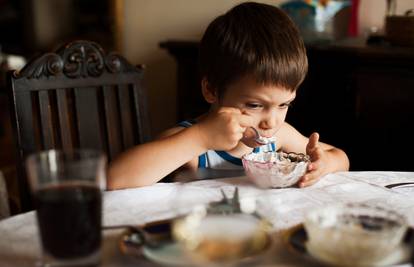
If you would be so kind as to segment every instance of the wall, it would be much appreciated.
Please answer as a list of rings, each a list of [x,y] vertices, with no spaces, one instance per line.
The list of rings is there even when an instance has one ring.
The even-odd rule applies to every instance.
[[[212,19],[243,0],[237,0],[157,0],[123,0],[123,13],[124,11],[122,50],[125,56],[134,63],[144,63],[147,67],[146,76],[153,133],[158,133],[162,130],[175,124],[176,105],[175,101],[176,83],[175,77],[176,67],[174,60],[167,52],[159,47],[159,42],[170,39],[199,40],[205,28]],[[382,28],[385,11],[385,0],[360,0],[359,18],[360,24],[360,33],[364,34],[373,26]],[[397,13],[401,13],[410,8],[414,8],[414,0],[397,0]],[[276,5],[285,1],[279,0],[267,1],[258,1]]]
[[[159,42],[171,39],[196,40],[200,39],[204,30],[210,21],[218,15],[226,11],[238,3],[244,1],[236,0],[176,0],[172,1],[166,0],[124,0],[124,10],[125,14],[123,36],[123,53],[132,63],[144,63],[147,67],[145,75],[149,98],[149,102],[153,133],[157,134],[164,129],[173,126],[176,122],[176,105],[175,101],[176,83],[175,75],[176,71],[175,61],[167,52],[159,47]],[[282,1],[268,0],[263,2],[274,4]]]
[[[386,7],[386,0],[360,0],[359,13],[359,33],[364,36],[365,36],[369,33],[371,28],[373,31],[375,27],[379,30],[382,30],[384,26],[384,19]],[[397,5],[396,14],[401,16],[406,11],[410,9],[414,9],[414,0],[396,0]]]
[[[57,40],[61,40],[61,38],[68,35],[73,31],[72,22],[73,11],[72,8],[72,4],[70,0],[61,0],[57,1],[51,0],[36,0],[33,4],[34,36],[37,47],[35,48],[50,49],[50,44],[56,45]]]

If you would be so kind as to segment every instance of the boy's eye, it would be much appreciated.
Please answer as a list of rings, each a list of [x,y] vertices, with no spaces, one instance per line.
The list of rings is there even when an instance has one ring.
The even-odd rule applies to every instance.
[[[279,106],[279,107],[285,109],[283,108],[288,108],[293,104],[291,103],[284,103]]]
[[[258,109],[263,107],[264,106],[258,103],[247,103],[246,106],[248,108],[254,109]]]

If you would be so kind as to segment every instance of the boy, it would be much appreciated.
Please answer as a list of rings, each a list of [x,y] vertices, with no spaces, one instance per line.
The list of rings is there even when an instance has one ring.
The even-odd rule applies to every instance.
[[[322,176],[331,172],[348,170],[349,164],[346,154],[341,150],[330,145],[319,142],[319,134],[313,133],[308,139],[285,121],[288,108],[296,96],[296,90],[305,77],[308,68],[305,48],[297,29],[287,15],[274,6],[250,2],[239,4],[223,15],[216,18],[208,27],[200,43],[200,66],[202,93],[206,101],[212,105],[210,111],[196,119],[196,123],[184,122],[179,126],[168,130],[157,140],[133,148],[122,155],[111,164],[109,171],[108,189],[116,189],[149,185],[155,183],[165,176],[179,168],[195,170],[199,167],[218,168],[242,168],[240,158],[260,145],[246,137],[249,127],[255,127],[262,136],[275,139],[274,150],[305,153],[312,157],[307,172],[298,183],[300,187],[312,185]]]

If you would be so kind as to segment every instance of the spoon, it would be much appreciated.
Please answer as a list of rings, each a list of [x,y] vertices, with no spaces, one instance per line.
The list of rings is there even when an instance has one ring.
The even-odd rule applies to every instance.
[[[260,135],[257,129],[253,127],[250,127],[253,131],[255,135],[255,139],[254,139],[257,143],[262,145],[266,145],[275,141],[273,137],[268,138]]]
[[[147,226],[124,225],[102,226],[102,230],[129,229],[129,234],[125,236],[123,240],[125,244],[128,244],[134,246],[139,246],[144,245],[155,248],[171,240],[171,236],[170,221],[159,221],[161,222],[151,224]]]
[[[414,182],[404,182],[400,183],[396,183],[385,185],[386,188],[391,189],[395,187],[400,187],[405,186],[414,185]]]

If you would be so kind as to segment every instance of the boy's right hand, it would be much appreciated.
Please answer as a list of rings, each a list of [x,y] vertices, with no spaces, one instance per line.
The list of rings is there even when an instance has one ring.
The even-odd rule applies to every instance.
[[[246,128],[252,125],[253,121],[251,117],[242,113],[238,108],[222,107],[210,113],[198,123],[194,125],[198,129],[201,141],[206,150],[223,150],[227,151],[233,149],[243,137]]]

